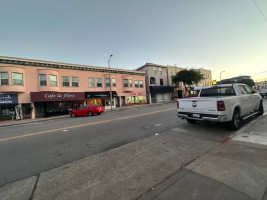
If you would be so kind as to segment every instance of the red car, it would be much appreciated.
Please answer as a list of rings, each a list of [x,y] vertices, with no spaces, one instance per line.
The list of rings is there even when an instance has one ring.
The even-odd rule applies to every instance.
[[[104,110],[102,106],[92,105],[85,105],[87,106],[83,106],[77,109],[70,112],[70,116],[72,117],[81,116],[91,116],[96,114],[100,115]]]

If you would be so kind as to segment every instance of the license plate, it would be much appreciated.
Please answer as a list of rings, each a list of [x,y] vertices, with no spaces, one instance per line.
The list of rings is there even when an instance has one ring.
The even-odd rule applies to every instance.
[[[200,114],[193,114],[193,117],[198,118],[200,118]]]

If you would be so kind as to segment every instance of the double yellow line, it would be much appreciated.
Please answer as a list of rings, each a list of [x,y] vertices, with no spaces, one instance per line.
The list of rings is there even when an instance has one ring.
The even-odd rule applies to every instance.
[[[12,140],[16,139],[21,138],[32,136],[40,135],[42,134],[54,132],[63,130],[67,129],[71,129],[81,127],[93,125],[105,123],[115,121],[132,118],[149,115],[157,113],[164,112],[172,110],[174,110],[177,108],[171,108],[169,109],[160,110],[152,112],[151,112],[135,115],[133,115],[125,117],[118,118],[107,120],[96,122],[89,123],[78,125],[61,128],[48,130],[47,131],[43,131],[34,133],[26,134],[18,136],[11,137],[0,139],[0,142]]]

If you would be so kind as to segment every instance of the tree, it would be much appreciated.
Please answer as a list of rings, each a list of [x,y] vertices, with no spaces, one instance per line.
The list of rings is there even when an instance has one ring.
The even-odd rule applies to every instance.
[[[186,69],[179,72],[174,76],[173,75],[172,80],[175,85],[179,85],[179,82],[183,82],[184,85],[186,90],[187,90],[187,85],[191,85],[196,84],[202,80],[203,78],[204,80],[203,73],[202,75],[199,71],[192,69],[188,70]]]
[[[246,84],[251,87],[255,85],[255,83],[253,79],[243,79],[238,82]]]

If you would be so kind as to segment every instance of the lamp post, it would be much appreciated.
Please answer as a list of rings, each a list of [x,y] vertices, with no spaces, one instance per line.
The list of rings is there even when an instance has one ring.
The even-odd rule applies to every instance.
[[[114,55],[111,54],[109,57],[108,63],[109,69],[109,75],[110,89],[110,98],[111,112],[112,110],[112,96],[111,83],[110,70],[110,58]]]
[[[220,81],[222,85],[221,77],[221,74],[226,71],[222,71],[221,73],[220,71]]]

